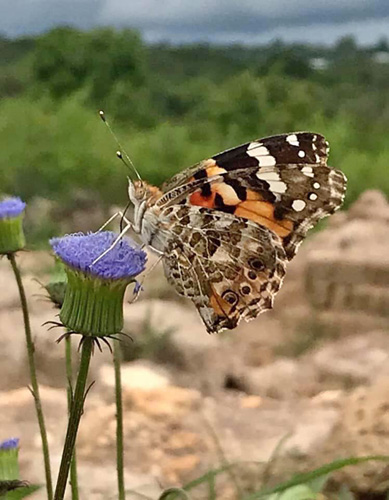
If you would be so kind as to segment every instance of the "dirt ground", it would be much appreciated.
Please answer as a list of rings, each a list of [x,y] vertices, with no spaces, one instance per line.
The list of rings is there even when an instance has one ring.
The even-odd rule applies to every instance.
[[[123,388],[126,487],[155,499],[164,487],[182,484],[221,464],[240,462],[237,486],[228,475],[220,480],[218,498],[237,498],[236,488],[245,491],[290,477],[294,472],[308,470],[337,458],[373,454],[389,454],[389,204],[380,192],[365,192],[349,211],[334,215],[325,229],[310,236],[288,268],[286,279],[272,310],[230,332],[208,336],[192,305],[175,295],[158,266],[144,285],[145,290],[139,301],[125,306],[125,329],[134,339],[124,344]],[[20,436],[21,476],[33,483],[44,483],[39,436],[32,398],[28,388],[28,371],[21,313],[16,286],[7,259],[1,259],[0,265],[0,440]],[[67,417],[64,367],[64,345],[54,343],[61,332],[48,330],[42,323],[55,319],[57,311],[41,296],[43,292],[39,282],[47,282],[53,259],[47,252],[23,252],[18,257],[28,295],[42,397],[48,429],[54,478],[59,464]],[[116,498],[114,384],[111,355],[107,349],[102,353],[96,352],[92,362],[90,379],[96,382],[88,396],[77,445],[81,497],[93,500]],[[360,496],[385,491],[389,473],[385,465],[376,462],[342,471],[333,477],[335,482],[346,484]],[[43,490],[30,497],[38,500],[45,498]],[[277,455],[270,468],[266,465],[276,449]],[[200,489],[192,498],[206,498]],[[74,355],[77,359],[77,344],[73,341]],[[130,492],[128,498],[140,498]]]

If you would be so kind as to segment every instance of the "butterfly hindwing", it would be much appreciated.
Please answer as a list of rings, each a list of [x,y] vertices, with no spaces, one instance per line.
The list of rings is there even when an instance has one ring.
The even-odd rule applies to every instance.
[[[175,287],[178,293],[193,300],[209,332],[216,332],[228,328],[235,328],[242,317],[247,320],[255,318],[261,312],[272,307],[273,299],[281,285],[285,270],[286,256],[278,238],[273,232],[250,221],[228,214],[218,213],[203,207],[187,206],[175,206],[166,209],[163,216],[169,218],[170,233],[169,246],[163,259],[166,277]]]

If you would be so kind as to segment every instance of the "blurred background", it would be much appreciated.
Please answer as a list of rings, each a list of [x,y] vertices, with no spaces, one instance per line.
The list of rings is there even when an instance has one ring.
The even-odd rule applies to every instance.
[[[218,337],[207,335],[191,304],[177,297],[157,267],[147,282],[141,301],[125,308],[126,330],[135,340],[124,346],[126,469],[128,487],[155,497],[159,485],[182,484],[224,461],[267,461],[284,437],[277,461],[270,467],[241,467],[239,488],[229,477],[221,479],[219,499],[239,498],[237,491],[248,491],[343,456],[389,453],[389,251],[389,140],[389,3],[385,0],[341,0],[322,3],[294,0],[222,2],[91,0],[74,1],[18,0],[0,6],[0,193],[20,196],[28,203],[25,228],[31,251],[20,256],[29,297],[45,406],[48,416],[54,468],[58,465],[66,415],[62,347],[54,346],[55,333],[48,333],[41,325],[57,312],[34,296],[43,292],[33,278],[45,283],[54,269],[46,240],[64,232],[96,230],[116,208],[127,205],[126,169],[115,157],[117,146],[97,114],[101,108],[144,179],[158,185],[174,173],[220,151],[262,136],[307,129],[324,134],[331,144],[330,164],[344,171],[349,180],[344,208],[309,237],[290,267],[273,311]],[[34,413],[29,392],[22,324],[16,287],[6,261],[0,262],[0,438],[21,435],[24,478],[41,482],[43,477]],[[89,499],[106,499],[115,488],[113,379],[109,353],[95,356],[93,377],[98,381],[90,396],[79,441],[81,485]],[[347,489],[354,499],[385,499],[389,475],[385,466],[374,464],[340,474],[331,481],[332,490]],[[192,498],[209,498],[202,492]]]
[[[258,137],[295,130],[316,130],[327,136],[331,145],[331,164],[343,170],[350,178],[345,207],[349,206],[363,190],[374,187],[389,192],[388,159],[389,83],[389,6],[385,0],[338,1],[318,7],[305,0],[262,2],[205,2],[193,5],[188,1],[172,1],[167,4],[152,1],[136,2],[93,0],[76,2],[21,1],[3,6],[0,27],[1,78],[0,133],[0,185],[3,192],[17,194],[30,203],[34,200],[46,213],[48,220],[38,217],[27,227],[34,244],[63,229],[59,225],[75,207],[96,203],[102,209],[126,202],[125,168],[115,159],[116,146],[97,116],[102,108],[143,177],[157,185],[177,171],[220,151]]]

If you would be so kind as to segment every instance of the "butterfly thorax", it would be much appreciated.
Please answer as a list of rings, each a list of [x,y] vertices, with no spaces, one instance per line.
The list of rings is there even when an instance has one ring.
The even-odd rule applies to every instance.
[[[134,207],[134,217],[133,228],[135,232],[139,234],[144,244],[159,253],[164,253],[166,245],[166,239],[163,230],[167,223],[161,215],[161,209],[156,206],[156,201],[161,197],[162,193],[160,189],[143,181],[135,181],[134,183],[130,182],[129,187],[129,195]]]

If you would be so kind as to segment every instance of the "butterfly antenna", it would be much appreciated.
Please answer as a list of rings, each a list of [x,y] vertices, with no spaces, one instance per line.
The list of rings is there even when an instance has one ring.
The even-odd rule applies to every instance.
[[[141,180],[141,177],[132,161],[115,134],[112,129],[105,116],[104,111],[100,110],[99,114],[102,120],[105,124],[113,137],[120,150],[116,152],[117,157],[121,160],[128,169],[133,171],[138,179]]]

